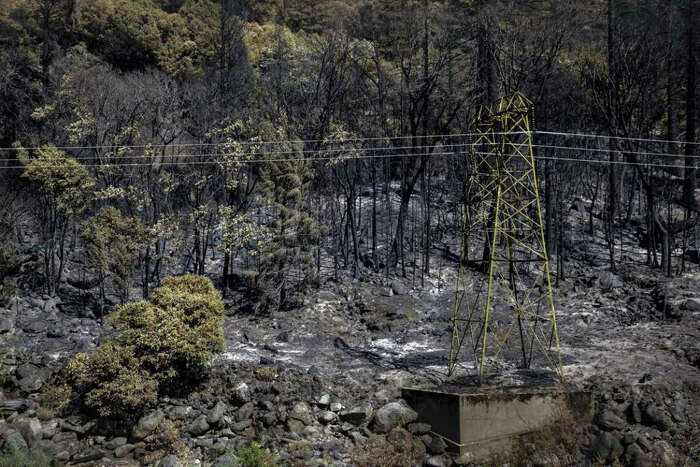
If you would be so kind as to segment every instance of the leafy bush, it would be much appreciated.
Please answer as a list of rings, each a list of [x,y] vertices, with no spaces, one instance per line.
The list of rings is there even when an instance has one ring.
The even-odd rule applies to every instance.
[[[13,449],[4,451],[0,451],[0,467],[47,467],[50,465],[48,460],[42,455],[38,453],[24,453]]]
[[[224,306],[220,295],[209,279],[201,276],[185,275],[165,278],[161,286],[154,291],[148,302],[143,301],[122,306],[109,320],[122,332],[120,338],[123,343],[132,346],[143,367],[156,377],[162,389],[175,388],[178,384],[186,386],[197,381],[208,372],[208,365],[214,354],[224,350],[223,328],[223,314]]]
[[[157,397],[157,380],[142,368],[140,361],[136,358],[132,347],[126,346],[114,341],[110,341],[101,346],[92,354],[79,353],[68,364],[68,381],[74,392],[82,396],[84,405],[104,417],[111,417],[132,414],[136,415],[155,402]]]
[[[253,442],[249,445],[238,449],[234,452],[228,454],[222,459],[217,462],[217,467],[276,467],[279,465],[277,461],[277,454],[261,447],[258,443]]]
[[[223,350],[223,300],[208,278],[191,275],[166,278],[160,287],[155,290],[150,300],[131,303],[118,307],[116,313],[109,318],[120,332],[117,338],[107,342],[90,355],[83,353],[77,354],[67,365],[66,377],[67,383],[83,408],[102,416],[125,420],[135,419],[156,401],[159,393],[173,393],[188,389],[208,373],[210,361],[214,354]]]

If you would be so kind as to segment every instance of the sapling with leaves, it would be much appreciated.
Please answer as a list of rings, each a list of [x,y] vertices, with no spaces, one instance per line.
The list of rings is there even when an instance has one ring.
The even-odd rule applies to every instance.
[[[36,213],[41,237],[44,263],[44,271],[47,293],[51,296],[55,296],[62,278],[67,257],[66,250],[66,240],[70,225],[86,206],[87,195],[96,182],[84,166],[74,158],[68,156],[62,151],[53,146],[46,146],[36,150],[32,155],[17,144],[19,161],[26,167],[22,176],[35,184],[39,193]]]
[[[129,298],[129,292],[132,282],[134,270],[134,265],[144,241],[144,230],[138,219],[131,217],[123,216],[119,210],[111,206],[102,208],[96,215],[87,221],[81,234],[87,245],[87,257],[90,264],[95,268],[99,284],[99,297],[100,315],[104,314],[106,294],[105,287],[107,277],[111,277],[115,282],[117,286],[121,303],[125,303]]]

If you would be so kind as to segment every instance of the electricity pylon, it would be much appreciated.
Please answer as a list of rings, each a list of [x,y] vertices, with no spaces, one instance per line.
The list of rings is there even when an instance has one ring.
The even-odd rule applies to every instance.
[[[473,123],[475,138],[470,145],[470,161],[462,215],[463,235],[452,322],[452,337],[448,371],[449,376],[463,360],[473,359],[473,371],[481,384],[490,373],[491,367],[499,361],[519,361],[520,368],[530,368],[532,364],[545,364],[561,375],[561,359],[556,317],[538,188],[530,122],[532,103],[519,92],[490,106],[481,107]]]

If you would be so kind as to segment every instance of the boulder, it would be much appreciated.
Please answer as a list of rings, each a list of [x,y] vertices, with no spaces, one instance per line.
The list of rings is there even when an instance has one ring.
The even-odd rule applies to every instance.
[[[177,457],[176,456],[171,454],[163,458],[159,461],[157,462],[156,466],[159,467],[181,467],[181,465]]]
[[[326,394],[324,394],[318,398],[316,402],[316,404],[320,407],[325,408],[329,406],[330,404],[330,395]]]
[[[306,403],[302,402],[298,402],[292,409],[289,415],[290,418],[297,420],[301,422],[305,425],[311,425],[313,422],[310,411],[309,407]]]
[[[136,425],[132,430],[131,436],[135,440],[140,441],[155,431],[164,418],[164,413],[159,409],[141,417]]]
[[[16,430],[9,430],[2,434],[3,439],[4,437],[3,450],[5,451],[12,450],[25,453],[28,452],[28,446],[24,438],[20,432]]]
[[[363,404],[344,411],[340,412],[340,419],[343,421],[348,422],[356,426],[359,426],[370,422],[372,418],[373,413],[373,409],[371,405],[367,404]]]
[[[15,425],[24,438],[27,444],[30,448],[33,447],[36,442],[41,439],[42,435],[42,426],[38,418],[24,418],[17,421]]]
[[[684,306],[685,310],[696,312],[700,312],[700,298],[690,298],[685,301]],[[0,331],[1,333],[1,329],[0,327]]]
[[[38,373],[27,376],[23,378],[18,381],[18,385],[23,392],[27,393],[34,393],[40,390],[43,385],[43,379]]]
[[[333,412],[329,411],[323,411],[318,415],[318,419],[321,423],[326,424],[331,423],[336,420],[338,416]]]
[[[35,319],[37,320],[32,320],[24,324],[22,328],[26,333],[31,334],[40,334],[46,332],[48,326],[47,322],[43,319]]]
[[[175,420],[183,420],[189,417],[193,410],[191,406],[174,406],[169,410],[168,414],[170,419]]]
[[[661,431],[667,431],[672,427],[672,422],[669,416],[659,407],[650,403],[644,410],[642,418],[644,424],[651,426],[657,427]]]
[[[227,407],[225,403],[219,400],[216,404],[208,414],[206,420],[209,425],[215,425],[219,423],[223,417]]]
[[[210,425],[207,422],[207,415],[201,415],[195,419],[189,426],[188,430],[191,435],[196,436],[200,436],[206,433],[210,429]]]
[[[605,430],[609,431],[618,430],[622,429],[626,424],[624,420],[618,416],[611,410],[604,410],[603,412],[599,413],[596,421],[599,426]]]
[[[620,457],[625,452],[618,434],[613,432],[602,431],[593,441],[591,445],[591,453],[594,458],[599,458],[607,462],[612,462]]]
[[[402,427],[409,423],[413,422],[418,419],[418,415],[414,410],[402,403],[398,402],[390,402],[376,411],[374,418],[374,431],[378,433],[386,433],[397,427]]]
[[[407,295],[409,292],[408,288],[400,281],[400,280],[396,279],[391,282],[391,289],[395,295]]]
[[[252,402],[248,402],[239,408],[238,412],[236,413],[236,417],[237,421],[241,421],[246,420],[251,418],[254,411],[255,406]]]
[[[114,449],[114,456],[118,458],[122,458],[125,457],[134,450],[136,446],[133,444],[125,444]]]
[[[14,329],[14,321],[10,318],[0,318],[0,334],[4,334],[10,332]]]
[[[250,389],[246,383],[241,382],[233,389],[232,394],[232,399],[235,404],[240,406],[250,401],[251,395]]]

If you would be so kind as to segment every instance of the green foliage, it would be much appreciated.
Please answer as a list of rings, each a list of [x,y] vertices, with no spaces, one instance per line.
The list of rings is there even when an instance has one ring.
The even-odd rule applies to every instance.
[[[39,453],[34,452],[32,453],[25,453],[12,449],[8,451],[0,451],[0,467],[47,467],[51,465],[46,457]]]
[[[85,407],[104,417],[120,417],[131,414],[135,416],[157,401],[157,380],[142,368],[140,361],[136,358],[133,348],[114,341],[110,341],[99,347],[93,354],[79,353],[69,362],[67,367],[68,383],[74,392],[82,397]]]
[[[189,388],[207,374],[209,363],[214,354],[223,350],[223,301],[209,279],[200,276],[186,275],[166,278],[161,287],[155,289],[149,301],[143,301],[121,305],[110,318],[120,332],[117,338],[102,345],[92,354],[78,353],[67,365],[67,383],[84,408],[103,416],[129,421],[137,417],[157,400],[158,393],[176,393]]]
[[[103,286],[105,275],[110,275],[117,283],[121,292],[122,304],[128,299],[128,294],[134,261],[143,242],[144,230],[137,218],[123,216],[119,210],[113,207],[105,207],[100,210],[85,226],[81,235],[88,245],[88,259],[98,272],[98,276]]]
[[[81,210],[85,204],[85,193],[95,185],[95,181],[86,168],[75,159],[67,156],[64,152],[53,146],[46,146],[37,150],[35,157],[30,158],[25,150],[19,150],[19,158],[25,166],[23,176],[38,185],[47,204],[45,207],[59,214],[70,216]]]
[[[208,278],[192,275],[186,275],[165,278],[161,287],[155,289],[148,302],[130,303],[120,307],[110,319],[121,332],[120,341],[133,348],[143,367],[158,380],[161,390],[175,390],[179,385],[186,386],[196,381],[207,372],[209,362],[215,353],[221,352],[224,348],[223,331],[223,300]]]
[[[19,160],[26,166],[22,176],[37,185],[40,193],[40,207],[37,211],[42,240],[44,244],[44,269],[48,294],[54,296],[62,277],[64,263],[65,241],[68,224],[74,216],[85,208],[88,191],[95,185],[95,181],[84,166],[52,145],[38,149],[34,157],[30,157],[27,151],[17,145]]]
[[[234,452],[228,454],[216,464],[222,467],[276,467],[280,465],[277,460],[277,453],[273,453],[266,449],[263,449],[257,442],[252,442],[250,445],[240,448]]]
[[[211,13],[217,9],[213,3],[203,0],[191,3],[183,14],[166,12],[149,2],[136,2],[128,0],[97,0],[83,4],[81,15],[82,19],[78,32],[90,49],[100,52],[112,63],[126,69],[141,68],[156,64],[172,75],[201,72],[203,66],[214,54],[212,35],[216,29],[216,15]]]

